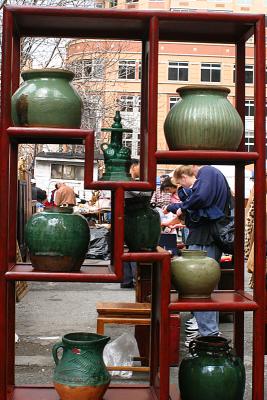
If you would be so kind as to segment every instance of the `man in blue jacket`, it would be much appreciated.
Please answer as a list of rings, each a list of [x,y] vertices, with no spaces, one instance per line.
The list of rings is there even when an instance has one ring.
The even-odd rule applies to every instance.
[[[196,179],[191,188],[191,194],[182,202],[175,204],[176,210],[176,214],[178,218],[184,213],[186,220],[186,224],[189,229],[189,233],[186,244],[190,250],[203,250],[207,251],[207,255],[219,262],[221,257],[222,251],[215,245],[212,233],[215,221],[224,216],[229,203],[229,187],[223,174],[217,169],[211,166],[205,165],[183,165],[176,168],[173,175],[173,181],[177,184],[181,185],[186,188],[189,187],[190,179],[190,170],[195,175]],[[214,311],[210,312],[205,311],[203,312],[193,312],[197,321],[200,336],[207,336],[211,335],[216,336],[219,334],[218,321],[218,313]]]

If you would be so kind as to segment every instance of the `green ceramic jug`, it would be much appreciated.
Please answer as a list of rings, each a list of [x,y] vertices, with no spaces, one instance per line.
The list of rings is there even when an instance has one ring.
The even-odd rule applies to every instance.
[[[236,150],[240,143],[244,128],[241,118],[236,110],[227,98],[230,89],[225,87],[209,85],[193,85],[191,86],[185,86],[177,89],[177,93],[181,96],[181,100],[169,111],[164,124],[165,137],[170,150]]]
[[[229,344],[230,341],[222,337],[207,336],[197,338],[190,343],[189,349],[189,353],[181,362],[179,370],[179,386],[182,400],[242,400],[244,395],[245,385],[245,369],[241,359],[235,356]]]
[[[134,252],[151,251],[155,251],[159,242],[161,230],[160,220],[160,216],[158,212],[150,207],[150,197],[144,197],[125,199],[125,241],[130,251]]]
[[[218,283],[221,275],[220,267],[216,260],[207,256],[207,252],[199,250],[181,250],[181,256],[174,257],[171,262],[171,277],[172,283],[179,293],[179,297],[188,298],[208,298]]]
[[[108,372],[103,360],[103,351],[105,346],[110,339],[109,337],[100,335],[93,333],[77,332],[79,333],[71,333],[64,335],[61,342],[54,345],[52,351],[53,356],[56,366],[54,372],[53,380],[55,388],[59,395],[61,400],[101,400],[110,382],[110,375]],[[59,360],[58,356],[58,349],[63,348],[63,355]]]
[[[40,271],[61,272],[79,271],[84,260],[89,247],[90,233],[89,227],[86,218],[77,213],[73,213],[73,207],[47,207],[44,211],[33,215],[26,224],[25,232],[26,236],[26,243],[29,249],[29,253],[33,268]]]
[[[80,128],[82,109],[82,100],[77,92],[70,83],[74,76],[73,72],[61,69],[38,69],[21,72],[24,82],[12,96],[12,119],[15,126],[34,127],[76,128]]]

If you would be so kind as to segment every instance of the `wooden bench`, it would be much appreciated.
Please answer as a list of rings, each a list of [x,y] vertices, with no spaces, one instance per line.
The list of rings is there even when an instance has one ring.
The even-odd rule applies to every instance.
[[[97,334],[104,334],[105,324],[120,324],[140,326],[147,326],[149,329],[151,322],[151,307],[150,303],[132,303],[110,302],[100,302],[96,304],[96,309],[98,314],[97,321]],[[180,323],[180,317],[177,313],[170,316],[170,337],[169,360],[171,366],[176,362],[179,353]],[[127,367],[123,366],[108,366],[109,370],[122,370],[141,372],[147,372],[150,370],[149,366],[131,366]],[[135,360],[143,360],[143,357],[136,357]]]
[[[97,334],[104,334],[104,330],[105,324],[114,324],[137,325],[141,325],[150,326],[150,318],[151,308],[149,303],[122,303],[118,302],[114,303],[110,302],[100,302],[96,304],[96,309],[98,314],[97,321]],[[137,366],[108,366],[107,368],[110,370],[135,371],[138,372],[147,372],[151,369],[149,367]],[[140,357],[135,357],[135,360],[142,358]]]

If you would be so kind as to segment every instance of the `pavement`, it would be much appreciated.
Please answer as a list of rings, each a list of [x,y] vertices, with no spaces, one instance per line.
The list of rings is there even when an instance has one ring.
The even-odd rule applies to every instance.
[[[29,290],[25,297],[16,305],[16,332],[20,338],[16,346],[16,365],[15,372],[17,385],[30,384],[51,384],[54,365],[51,353],[52,345],[59,341],[65,333],[83,331],[96,332],[96,301],[135,302],[135,291],[131,289],[121,289],[119,283],[83,283],[29,282]],[[244,400],[252,399],[252,330],[252,312],[245,312],[245,356],[244,360],[246,371],[246,389]],[[106,325],[105,334],[110,335],[112,340],[124,333],[133,336],[134,328],[126,325]],[[126,380],[130,383],[135,382],[142,382],[148,379],[148,374],[135,373],[130,377],[112,377],[115,382]],[[180,347],[181,359],[188,351],[184,345],[184,322],[191,317],[189,313],[182,313],[182,323]],[[229,320],[220,323],[220,330],[225,337],[232,339],[233,331],[233,325]],[[171,382],[178,385],[178,367],[172,367],[170,376]],[[265,380],[267,383],[267,361],[265,356]],[[265,399],[267,399],[267,390],[265,386]]]

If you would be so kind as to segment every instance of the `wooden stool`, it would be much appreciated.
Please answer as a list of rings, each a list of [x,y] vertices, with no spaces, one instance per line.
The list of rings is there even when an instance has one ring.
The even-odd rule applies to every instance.
[[[139,325],[143,325],[150,326],[150,322],[151,306],[149,303],[124,303],[100,302],[96,304],[96,309],[98,313],[97,322],[97,334],[104,334],[104,324],[118,324]],[[111,370],[133,371],[140,372],[147,372],[151,369],[149,367],[141,366],[109,366],[108,369]],[[135,358],[136,360],[141,358]]]

